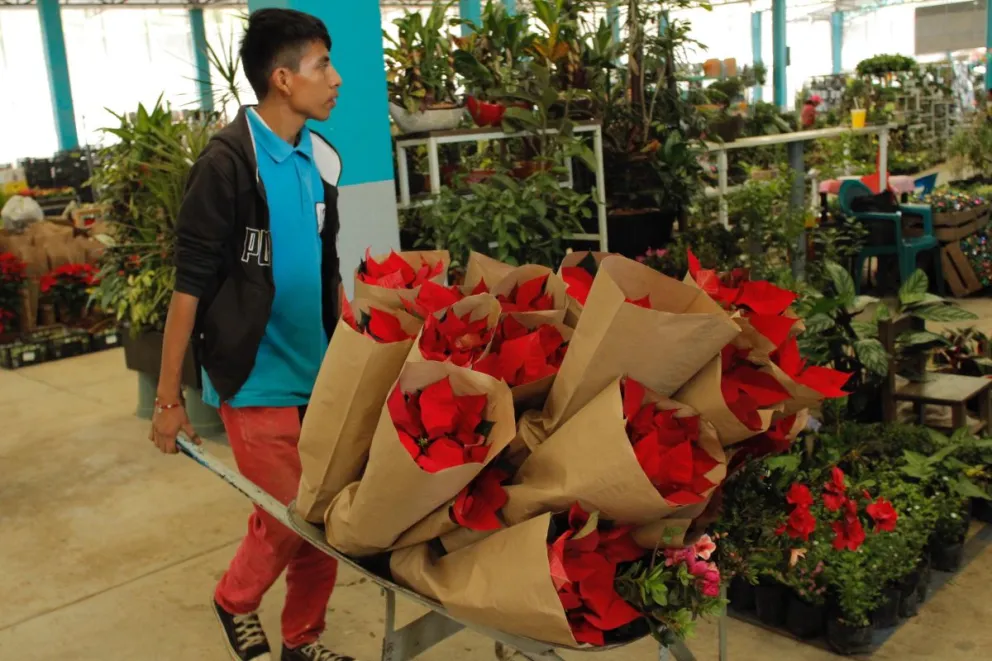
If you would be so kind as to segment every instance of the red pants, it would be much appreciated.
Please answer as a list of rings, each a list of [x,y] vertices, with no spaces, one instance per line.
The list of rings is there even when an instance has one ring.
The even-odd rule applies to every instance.
[[[327,605],[336,581],[337,561],[318,550],[256,506],[249,519],[248,532],[215,592],[215,599],[220,606],[232,614],[248,614],[258,609],[263,596],[286,569],[287,595],[282,617],[282,639],[291,648],[315,642],[324,630]],[[239,469],[243,475],[281,502],[289,504],[296,496],[301,473],[301,466],[297,447],[301,429],[301,414],[297,408],[251,408],[237,409],[224,405],[220,412]]]

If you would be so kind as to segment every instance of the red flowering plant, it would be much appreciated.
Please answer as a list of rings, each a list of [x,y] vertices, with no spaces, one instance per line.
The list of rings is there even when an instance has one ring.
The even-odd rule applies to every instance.
[[[401,443],[425,472],[433,473],[464,464],[485,462],[489,451],[487,439],[493,423],[482,418],[487,402],[487,395],[455,395],[448,377],[418,391],[405,394],[397,384],[387,402],[387,407]]]
[[[462,300],[464,295],[461,289],[456,286],[444,286],[428,280],[420,286],[415,298],[411,300],[405,298],[401,300],[405,309],[411,314],[425,320],[434,313],[449,307]]]
[[[76,321],[83,317],[90,298],[90,291],[101,283],[96,267],[92,264],[82,263],[79,264],[66,264],[56,268],[41,277],[40,286],[41,293],[59,308],[64,321]]]
[[[504,312],[515,312],[546,311],[554,309],[554,300],[552,295],[548,290],[549,274],[512,285],[510,292],[497,294],[497,298],[502,306]]]
[[[499,315],[498,304],[488,295],[466,299],[446,309],[427,316],[418,343],[417,349],[424,360],[443,362],[449,362],[462,367],[471,367],[486,354],[495,333]]]
[[[606,253],[580,252],[567,255],[559,270],[559,275],[566,285],[566,294],[578,304],[580,308],[585,305],[587,299],[599,267],[600,261],[605,257]]]
[[[401,254],[391,251],[388,256],[378,261],[371,256],[368,248],[365,257],[360,264],[356,276],[359,282],[389,289],[412,289],[432,280],[443,277],[446,267],[444,260],[438,259],[432,262],[419,253],[410,253],[407,260]]]
[[[617,566],[642,559],[646,552],[635,543],[631,535],[632,526],[616,526],[600,519],[598,513],[588,514],[576,503],[566,515],[554,516],[549,534],[548,555],[552,580],[576,641],[600,647],[608,642],[607,636],[641,619],[642,615],[618,593],[614,583],[619,580]]]
[[[706,438],[701,432],[701,418],[697,415],[687,415],[677,408],[660,408],[643,385],[628,377],[622,383],[623,408],[627,434],[639,464],[652,484],[670,505],[680,507],[702,503],[726,476],[725,457],[712,433]]]
[[[681,549],[669,549],[647,561],[636,562],[621,572],[616,581],[617,591],[647,617],[653,634],[662,644],[669,646],[687,639],[693,634],[696,621],[701,617],[720,615],[728,602],[720,597],[721,579],[720,570],[712,559],[718,544],[708,535],[704,535],[694,544]]]
[[[567,336],[571,337],[571,330],[563,326],[547,323],[529,327],[510,314],[501,319],[493,337],[489,353],[475,364],[474,369],[504,381],[512,387],[524,386],[553,376],[558,372],[568,347]]]
[[[11,253],[1,253],[0,258],[0,333],[8,332],[13,322],[17,319],[21,307],[20,302],[25,279],[26,263],[15,255]]]
[[[355,331],[380,343],[393,343],[413,339],[417,334],[409,332],[415,324],[412,319],[401,319],[401,313],[389,312],[373,305],[359,306],[360,317],[356,318],[352,303],[344,300],[342,304],[341,319]]]

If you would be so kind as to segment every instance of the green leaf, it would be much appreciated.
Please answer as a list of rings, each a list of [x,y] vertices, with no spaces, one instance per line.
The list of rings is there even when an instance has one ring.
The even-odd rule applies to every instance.
[[[856,321],[851,322],[851,326],[858,337],[863,339],[876,338],[878,337],[878,328],[877,324],[869,322],[861,322]]]
[[[787,473],[793,473],[798,470],[801,460],[799,456],[789,455],[783,455],[770,458],[765,461],[765,465],[771,470],[781,470]]]
[[[929,281],[925,272],[917,268],[910,276],[899,289],[898,297],[901,304],[906,305],[922,301],[928,291],[929,285]]]
[[[859,361],[870,371],[880,376],[887,376],[889,367],[889,358],[882,344],[876,339],[859,339],[854,344],[855,353]]]
[[[987,500],[992,500],[987,492],[982,489],[965,477],[961,477],[956,481],[951,483],[952,489],[959,495],[964,498],[975,498]]]
[[[913,346],[933,343],[944,344],[948,344],[947,340],[944,336],[928,331],[914,331],[901,334],[896,340],[901,344],[907,346]]]
[[[914,309],[910,312],[914,316],[924,320],[940,322],[950,322],[974,320],[978,318],[976,315],[969,311],[950,303],[949,305],[929,305]]]
[[[837,298],[849,305],[855,301],[855,284],[851,275],[846,268],[835,262],[830,261],[826,263],[826,268],[836,292]]]
[[[925,293],[916,300],[915,295],[913,300],[915,301],[904,305],[908,310],[919,306],[936,304],[940,303],[944,303],[946,299],[930,293]]]
[[[891,312],[887,305],[882,303],[876,308],[875,312],[874,319],[876,323],[883,320],[887,320],[891,319]]]
[[[853,304],[848,308],[848,312],[853,315],[858,314],[866,309],[870,305],[879,303],[879,299],[875,297],[863,295],[860,295],[855,297]]]
[[[805,333],[810,336],[820,334],[836,326],[836,322],[829,315],[822,313],[817,313],[803,320],[806,329]]]
[[[901,471],[908,476],[922,480],[928,480],[934,473],[934,468],[930,459],[924,455],[908,450],[903,450],[903,458],[906,463],[901,467]]]

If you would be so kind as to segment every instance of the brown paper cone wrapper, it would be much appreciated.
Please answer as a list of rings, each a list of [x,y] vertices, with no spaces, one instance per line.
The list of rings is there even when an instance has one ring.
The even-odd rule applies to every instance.
[[[703,418],[714,426],[721,444],[725,447],[741,442],[766,431],[769,427],[776,412],[780,411],[781,407],[759,410],[761,426],[758,430],[749,429],[728,407],[721,391],[722,375],[722,358],[718,356],[708,364],[681,389],[676,393],[675,398],[700,412]]]
[[[638,461],[626,432],[619,378],[617,379],[535,450],[522,465],[507,491],[509,499],[502,511],[505,521],[512,526],[543,513],[564,511],[577,502],[588,512],[597,511],[605,518],[622,525],[642,526],[675,516],[688,519],[682,512],[690,507],[701,512],[706,502],[689,506],[679,506],[666,500],[651,483]],[[701,419],[699,446],[719,463],[706,476],[717,487],[726,477],[726,456],[716,437],[715,431]],[[694,415],[693,411],[669,399],[654,396],[657,406],[665,410],[678,409],[681,415]]]
[[[822,402],[824,398],[821,393],[799,383],[794,380],[771,361],[768,361],[761,371],[771,374],[783,387],[790,394],[790,399],[783,403],[781,410],[773,418],[777,419],[787,417],[814,406]]]
[[[639,527],[633,531],[632,536],[635,542],[641,547],[648,550],[661,549],[674,549],[683,548],[686,544],[686,539],[692,524],[692,518],[675,517],[658,521]]]
[[[558,273],[560,276],[564,267],[575,267],[588,256],[592,255],[595,262],[598,267],[605,258],[612,255],[607,252],[577,251],[566,255],[559,268]],[[571,327],[575,328],[583,311],[583,305],[573,298],[568,296],[568,306],[566,312],[565,323]]]
[[[466,269],[463,286],[471,292],[480,282],[484,282],[488,291],[492,291],[505,277],[516,268],[512,265],[504,263],[482,254],[473,251],[470,254]]]
[[[448,307],[434,313],[435,318],[440,319],[449,311],[459,317],[470,314],[469,320],[476,321],[486,317],[488,329],[495,329],[498,324],[501,313],[501,306],[494,296],[486,293],[473,296],[469,296]],[[422,330],[411,348],[407,361],[412,363],[426,361],[421,352],[420,347],[422,336]],[[480,359],[488,353],[489,346],[478,355]]]
[[[413,344],[413,340],[391,343],[380,343],[357,332],[343,321],[339,321],[323,361],[302,426],[299,444],[302,473],[295,507],[300,516],[313,523],[323,522],[325,513],[331,502],[346,486],[359,479],[367,458],[370,444],[385,403]],[[416,334],[421,324],[419,320],[401,311],[391,310],[407,333]],[[382,309],[381,304],[357,300],[352,303],[357,318],[374,307]]]
[[[522,636],[561,646],[578,648],[551,578],[547,542],[551,516],[545,515],[489,536],[483,540],[433,561],[428,546],[422,545],[395,552],[391,559],[391,570],[397,582],[440,602],[452,616],[513,635]]]
[[[374,301],[384,304],[390,309],[403,309],[403,300],[411,301],[415,299],[420,287],[409,289],[391,289],[368,284],[360,281],[358,277],[358,270],[356,269],[354,278],[355,282],[354,289],[355,298]],[[450,254],[446,251],[405,251],[396,253],[415,269],[420,268],[424,262],[432,266],[440,262],[444,263],[444,268],[441,274],[431,280],[439,284],[445,284],[447,277],[447,271],[450,264]],[[388,257],[388,253],[372,257],[375,261],[380,262]]]
[[[451,508],[455,499],[451,499],[401,535],[390,550],[398,550],[426,543],[434,539],[443,537],[460,528],[451,515]]]
[[[545,311],[532,311],[525,314],[542,317],[547,321],[564,322],[569,299],[565,291],[565,285],[561,278],[550,269],[539,265],[530,264],[515,268],[501,279],[498,285],[492,288],[491,293],[495,296],[509,296],[515,287],[534,279],[548,276],[545,292],[551,294],[553,303],[553,309]]]
[[[458,466],[432,474],[422,470],[400,441],[387,407],[383,406],[373,437],[364,474],[360,482],[351,484],[334,499],[325,516],[327,542],[343,553],[358,556],[373,554],[391,548],[403,533],[453,498],[505,449],[516,433],[511,394],[506,384],[479,373],[452,365],[430,361],[405,364],[397,381],[403,392],[416,392],[449,376],[455,395],[486,394],[488,398],[484,419],[495,423],[488,437],[489,452],[485,463]]]
[[[611,255],[603,260],[558,376],[550,391],[544,411],[543,432],[549,434],[566,422],[618,377],[629,376],[656,393],[667,396],[673,394],[738,335],[739,329],[725,312],[702,291],[666,276],[632,260]],[[635,300],[648,295],[653,309],[646,309],[625,302],[627,298]]]

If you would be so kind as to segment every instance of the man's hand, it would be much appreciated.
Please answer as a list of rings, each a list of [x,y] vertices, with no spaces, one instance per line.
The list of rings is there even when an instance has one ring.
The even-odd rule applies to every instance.
[[[184,406],[180,405],[172,408],[159,408],[157,404],[152,421],[152,427],[149,438],[163,454],[178,454],[176,441],[180,431],[184,433],[191,441],[198,445],[202,443],[200,438],[196,433],[190,422]]]

